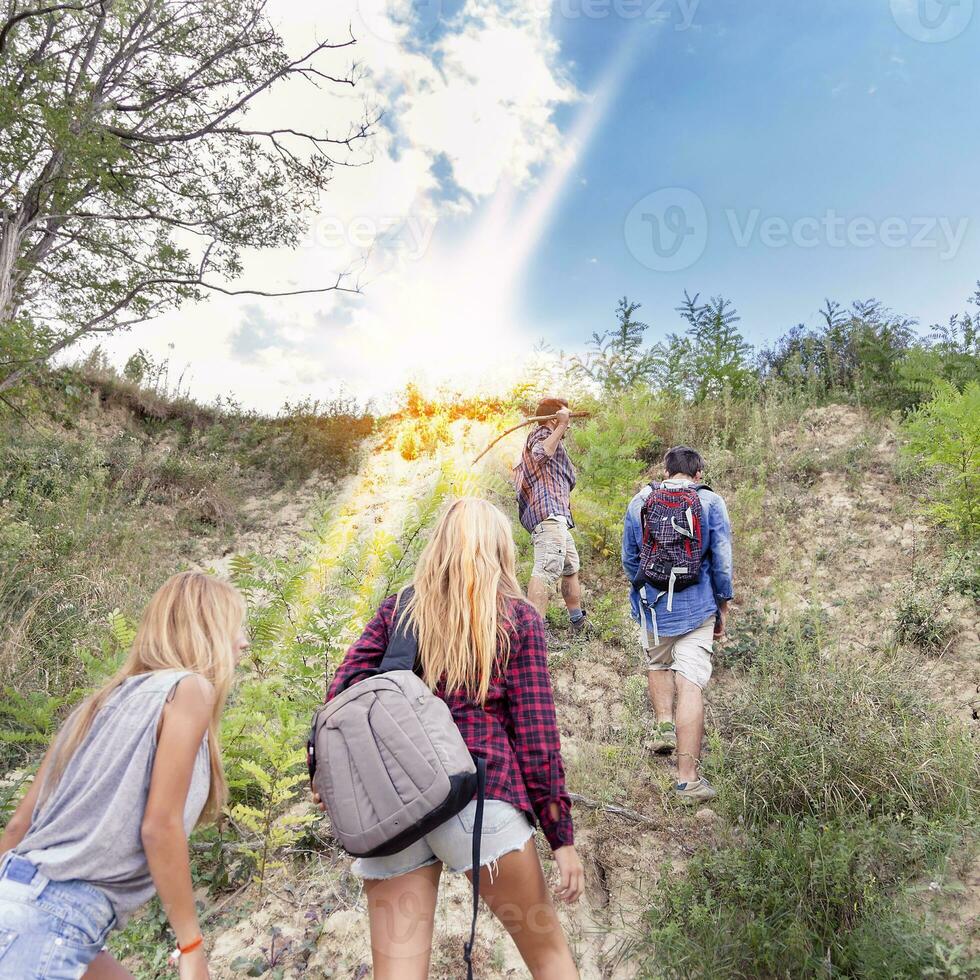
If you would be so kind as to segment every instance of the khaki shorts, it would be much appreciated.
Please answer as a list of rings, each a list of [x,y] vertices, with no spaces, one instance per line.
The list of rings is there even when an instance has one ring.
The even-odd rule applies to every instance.
[[[684,635],[673,637],[661,636],[659,644],[654,644],[652,630],[642,623],[639,629],[640,643],[645,655],[646,671],[673,670],[702,689],[706,688],[712,674],[713,633],[716,618],[713,614],[694,630]]]
[[[550,518],[537,525],[532,533],[534,560],[532,576],[544,581],[549,587],[553,587],[560,578],[577,574],[580,568],[580,561],[572,534],[565,521],[554,518]]]

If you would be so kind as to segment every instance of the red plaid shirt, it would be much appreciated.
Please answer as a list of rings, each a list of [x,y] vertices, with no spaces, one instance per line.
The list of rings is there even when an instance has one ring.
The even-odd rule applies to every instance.
[[[487,798],[505,801],[524,812],[533,823],[535,816],[553,850],[573,842],[571,802],[567,792],[547,656],[547,648],[543,621],[535,609],[524,601],[514,601],[510,611],[511,650],[505,672],[495,667],[484,708],[468,698],[462,691],[447,693],[441,681],[435,693],[446,702],[471,754],[485,758],[487,771]],[[379,667],[393,626],[395,596],[387,597],[361,636],[348,651],[330,686],[326,701],[340,693],[359,674]],[[549,805],[558,803],[559,819],[552,818]]]
[[[570,495],[576,484],[576,471],[566,450],[563,441],[559,442],[553,455],[549,457],[544,449],[544,444],[553,433],[547,425],[539,425],[528,436],[521,460],[515,470],[514,477],[520,521],[528,532],[532,533],[537,525],[552,516],[565,517],[570,525],[574,526],[570,504]]]

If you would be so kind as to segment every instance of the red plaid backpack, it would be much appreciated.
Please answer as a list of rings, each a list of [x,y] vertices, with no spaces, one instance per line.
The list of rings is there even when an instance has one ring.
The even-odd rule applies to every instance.
[[[642,541],[637,588],[649,585],[668,596],[667,609],[671,611],[673,594],[697,583],[700,575],[702,559],[702,532],[703,510],[697,490],[710,488],[703,484],[694,484],[678,487],[669,487],[662,484],[651,484],[651,492],[644,501],[641,513]]]

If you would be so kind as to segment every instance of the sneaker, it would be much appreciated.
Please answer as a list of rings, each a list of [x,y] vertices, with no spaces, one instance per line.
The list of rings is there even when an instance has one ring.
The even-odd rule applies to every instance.
[[[576,634],[581,633],[586,628],[588,621],[588,613],[583,610],[583,615],[577,622],[570,622],[572,632]]]
[[[651,734],[651,738],[647,741],[647,747],[656,754],[669,754],[675,750],[677,745],[676,729],[673,722],[663,722],[656,725]]]
[[[675,784],[674,795],[677,800],[686,804],[696,804],[708,801],[716,797],[717,792],[708,782],[705,778],[702,777],[695,781],[679,782]]]

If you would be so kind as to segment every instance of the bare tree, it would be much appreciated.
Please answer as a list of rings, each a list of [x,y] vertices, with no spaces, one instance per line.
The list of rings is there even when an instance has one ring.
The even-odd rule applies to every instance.
[[[306,213],[325,186],[335,165],[360,164],[357,152],[376,121],[363,114],[340,133],[249,125],[248,114],[257,99],[293,79],[322,88],[354,86],[353,36],[336,43],[317,41],[292,58],[266,15],[266,0],[98,0],[48,4],[0,0],[0,396],[55,354],[87,335],[126,328],[213,291],[275,295],[357,288],[344,273],[289,293],[232,288],[245,249],[297,245]],[[330,73],[323,62],[345,62],[342,72]]]

